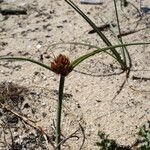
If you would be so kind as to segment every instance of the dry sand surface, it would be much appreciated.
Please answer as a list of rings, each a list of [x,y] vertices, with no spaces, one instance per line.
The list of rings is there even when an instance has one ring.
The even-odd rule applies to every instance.
[[[70,138],[62,147],[63,150],[78,150],[83,142],[83,133],[79,125],[80,124],[85,134],[85,142],[82,150],[99,150],[95,143],[100,140],[97,135],[98,131],[104,131],[111,139],[115,139],[119,144],[130,145],[138,138],[137,134],[139,127],[147,123],[150,118],[150,45],[132,46],[128,47],[132,63],[130,76],[122,88],[122,85],[126,78],[126,73],[122,73],[119,64],[113,58],[103,53],[94,56],[88,59],[75,68],[66,78],[65,83],[62,118],[62,134],[65,139],[67,137],[78,129],[75,137]],[[61,53],[67,55],[72,60],[92,50],[84,46],[70,45],[59,45],[53,47],[51,51],[47,51],[47,47],[53,43],[64,41],[67,42],[82,42],[96,45],[100,47],[106,47],[97,34],[88,34],[91,28],[69,5],[62,0],[17,0],[11,3],[0,3],[0,7],[7,7],[6,5],[14,7],[18,6],[27,8],[27,15],[4,15],[0,14],[0,56],[6,55],[9,56],[21,56],[38,60],[43,56],[43,62],[50,65],[54,57]],[[15,112],[22,113],[29,118],[37,122],[38,126],[42,127],[49,137],[52,142],[55,138],[55,123],[57,103],[57,99],[59,80],[59,76],[43,68],[28,62],[16,62],[0,61],[0,77],[1,81],[0,85],[1,91],[13,92],[8,97],[8,103],[14,106],[10,109]],[[45,140],[39,131],[35,129],[11,113],[3,109],[0,109],[1,118],[0,123],[0,149],[8,149],[12,147],[15,149],[39,150],[48,149]],[[119,0],[117,4],[119,11],[119,15],[121,31],[129,31],[136,30],[137,32],[123,37],[123,41],[127,43],[132,42],[150,42],[150,11],[145,13],[140,11],[140,7],[149,7],[150,9],[150,0],[143,0],[140,6],[140,0],[129,0],[133,5],[129,4],[128,6],[121,9]],[[80,4],[79,0],[73,0],[98,26],[111,22],[116,23],[115,12],[112,0],[103,0],[103,4],[99,5],[88,5]],[[117,40],[108,29],[103,33],[111,40],[113,44],[117,44]],[[19,88],[11,91],[11,83],[17,84]],[[113,27],[113,31],[118,35],[117,27]],[[10,97],[16,100],[15,102],[10,102]],[[54,149],[53,148],[49,142],[50,149]],[[25,89],[20,88],[25,86]]]

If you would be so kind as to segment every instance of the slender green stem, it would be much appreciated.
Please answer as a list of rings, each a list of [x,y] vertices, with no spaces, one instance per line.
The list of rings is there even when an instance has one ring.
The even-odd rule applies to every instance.
[[[28,61],[41,66],[47,69],[52,71],[50,66],[44,64],[40,62],[29,58],[19,57],[12,57],[8,56],[10,57],[6,56],[0,56],[0,60],[7,60],[20,61]]]
[[[74,10],[80,14],[90,25],[96,32],[101,38],[105,43],[107,46],[112,46],[111,42],[106,37],[97,27],[94,22],[91,22],[93,21],[84,14],[86,13],[84,13],[79,9],[80,8],[76,6],[75,3],[74,3],[70,0],[65,0],[65,2],[67,2],[73,9],[74,7]],[[120,64],[123,70],[127,67],[126,66],[122,60],[120,54],[115,50],[116,49],[112,47],[110,50],[111,50],[111,51],[114,55]]]
[[[116,15],[117,23],[118,27],[119,35],[121,35],[121,30],[119,20],[118,12],[116,2],[116,0],[114,0],[115,11]],[[126,47],[122,47],[122,53],[121,51],[122,55],[123,61],[126,66],[127,66],[126,61],[125,51],[127,51]],[[118,38],[121,44],[123,44],[123,41],[121,36]]]
[[[58,145],[61,141],[61,115],[62,105],[63,93],[65,78],[66,77],[61,75],[60,78],[59,89],[58,102],[57,113],[56,128],[56,144]],[[57,148],[57,150],[61,150],[61,146],[60,144]]]
[[[116,15],[117,22],[119,34],[120,36],[121,33],[120,25],[119,20],[117,7],[116,2],[116,0],[114,0],[115,11]],[[120,37],[120,38],[121,38],[122,37]]]
[[[66,44],[70,44],[79,45],[86,46],[90,48],[96,48],[96,49],[100,48],[100,47],[93,45],[85,43],[75,42],[58,42],[60,43],[55,43],[50,45],[49,48],[52,47],[57,46],[55,45]],[[105,51],[104,52],[109,55],[115,59],[117,58],[111,53],[106,51]]]
[[[71,66],[74,68],[75,67],[83,61],[88,58],[94,55],[103,51],[104,52],[112,48],[115,48],[125,46],[137,45],[150,44],[150,42],[146,42],[148,43],[133,43],[123,44],[115,45],[103,48],[98,48],[98,49],[87,54],[81,56],[72,62],[71,61]]]

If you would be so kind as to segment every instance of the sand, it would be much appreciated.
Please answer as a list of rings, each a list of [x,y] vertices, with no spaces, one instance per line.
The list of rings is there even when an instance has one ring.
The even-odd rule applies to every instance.
[[[82,143],[83,135],[79,123],[84,130],[85,136],[85,142],[82,150],[99,150],[95,143],[100,140],[97,135],[98,131],[104,131],[112,139],[116,140],[118,144],[126,145],[130,145],[134,143],[138,137],[139,128],[150,120],[150,45],[143,45],[141,46],[130,46],[128,49],[132,62],[132,68],[128,79],[122,88],[123,83],[126,79],[126,73],[121,73],[120,65],[111,57],[104,53],[101,53],[89,58],[78,66],[66,77],[64,90],[65,96],[63,101],[62,122],[62,134],[67,137],[79,128],[80,129],[77,133],[78,139],[75,137],[68,140],[62,147],[63,150],[78,150]],[[17,0],[12,3],[0,3],[1,8],[5,5],[18,6],[27,8],[27,15],[12,15],[4,16],[0,14],[0,56],[6,55],[9,56],[20,56],[34,59],[40,61],[41,55],[43,56],[43,62],[49,65],[53,59],[61,53],[67,55],[71,61],[86,53],[93,50],[83,46],[71,45],[58,45],[50,50],[46,50],[51,44],[61,42],[79,42],[91,44],[101,47],[106,47],[97,34],[87,34],[92,29],[87,22],[82,18],[66,3],[62,0]],[[38,122],[37,124],[42,127],[45,132],[51,137],[55,137],[55,131],[54,124],[56,116],[57,101],[57,97],[59,81],[60,76],[37,65],[27,62],[16,62],[0,61],[0,76],[1,82],[13,83],[25,87],[30,91],[24,95],[24,100],[20,107],[15,110],[21,112],[31,119]],[[122,37],[125,43],[136,42],[150,42],[150,12],[144,13],[140,13],[140,3],[136,0],[130,0],[131,4],[127,7],[120,7],[120,1],[117,1],[121,30],[125,32],[135,30],[138,32]],[[115,12],[113,5],[113,1],[109,0],[103,1],[102,5],[88,5],[82,4],[77,0],[73,0],[98,26],[112,22],[116,24]],[[20,144],[24,142],[26,137],[34,137],[36,140],[39,139],[39,133],[27,124],[23,125],[21,118],[11,130],[14,138],[14,142]],[[2,130],[0,133],[0,140],[1,142],[0,149],[4,149],[11,147],[10,132],[5,125],[6,136]],[[31,144],[26,144],[28,149],[46,149],[46,145],[43,139],[43,147],[37,146],[35,141]],[[117,40],[109,30],[103,32],[113,44],[118,44]],[[141,6],[144,7],[150,7],[150,0],[143,0]],[[112,29],[117,36],[118,33],[117,26]],[[2,112],[1,120],[1,124],[6,120]],[[4,134],[6,137],[6,142],[4,142]],[[49,145],[50,149],[53,149],[50,143]],[[29,107],[23,107],[29,105]]]

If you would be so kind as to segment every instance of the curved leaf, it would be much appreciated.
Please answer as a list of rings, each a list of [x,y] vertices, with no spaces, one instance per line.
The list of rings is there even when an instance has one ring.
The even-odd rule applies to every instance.
[[[112,48],[116,48],[124,46],[140,45],[149,44],[150,44],[150,42],[146,42],[148,43],[133,43],[123,44],[115,45],[103,48],[99,49],[101,48],[99,48],[96,50],[87,54],[81,56],[72,62],[71,65],[73,68],[75,67],[83,61],[89,57],[90,57],[98,53],[107,51],[108,50]]]
[[[10,57],[4,56],[0,56],[0,60],[7,60],[20,61],[28,61],[38,65],[52,71],[51,68],[52,67],[48,67],[50,66],[44,64],[40,62],[29,58],[19,57]]]
[[[74,7],[74,10],[80,14],[89,24],[96,32],[101,38],[107,46],[110,46],[111,48],[110,49],[120,64],[123,68],[127,66],[126,65],[121,58],[120,54],[115,50],[115,47],[111,47],[112,46],[111,42],[106,37],[98,28],[93,21],[80,10],[79,7],[76,6],[75,3],[74,3],[70,0],[65,0],[65,2],[67,2],[73,9]]]

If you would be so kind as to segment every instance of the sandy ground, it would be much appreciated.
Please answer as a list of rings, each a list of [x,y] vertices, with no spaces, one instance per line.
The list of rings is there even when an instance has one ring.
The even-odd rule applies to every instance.
[[[133,46],[128,48],[133,64],[129,78],[123,87],[119,94],[117,94],[126,78],[126,73],[119,74],[121,71],[119,64],[112,58],[104,54],[99,54],[92,57],[82,63],[71,72],[65,81],[65,95],[63,103],[62,124],[62,134],[67,137],[79,128],[79,123],[83,127],[85,135],[85,142],[82,149],[87,150],[96,150],[100,149],[95,144],[99,139],[97,135],[98,131],[103,131],[120,144],[127,145],[131,145],[137,138],[137,133],[141,125],[146,124],[150,117],[150,44],[143,46]],[[27,15],[12,15],[4,16],[0,14],[0,55],[15,56],[22,56],[32,58],[39,61],[42,54],[44,57],[43,62],[49,65],[52,60],[54,54],[56,56],[61,53],[67,55],[72,60],[90,51],[87,47],[72,45],[58,45],[50,51],[46,51],[47,47],[53,43],[61,42],[62,40],[66,42],[82,42],[96,45],[100,47],[106,47],[97,34],[88,34],[91,28],[69,5],[62,0],[17,0],[13,3],[9,3],[9,5],[15,5],[27,8]],[[54,133],[54,124],[56,116],[57,98],[59,80],[59,76],[38,66],[28,62],[12,62],[0,61],[0,77],[2,83],[7,82],[26,87],[29,91],[24,96],[24,100],[19,108],[13,110],[21,112],[31,119],[36,121],[51,138],[55,138]],[[18,144],[18,149],[23,149],[20,145],[25,145],[25,149],[46,149],[45,143],[43,139],[43,147],[38,145],[39,133],[34,129],[20,120],[12,127],[11,120],[9,124],[4,112],[1,109],[1,125],[4,125],[0,132],[0,149],[10,148],[13,143]],[[138,30],[138,32],[123,37],[123,42],[146,42],[150,41],[150,12],[144,13],[141,18],[136,8],[140,9],[139,0],[130,0],[134,6],[130,4],[129,6],[121,10],[120,1],[117,1],[119,12],[121,31],[125,31]],[[111,22],[116,23],[115,14],[112,0],[106,0],[100,5],[86,5],[80,4],[78,0],[73,1],[99,26],[107,22]],[[82,143],[83,135],[80,129],[77,133],[78,139],[74,137],[68,140],[61,148],[65,150],[78,150]],[[109,30],[103,32],[112,42],[117,44],[117,41]],[[150,7],[150,0],[142,0],[141,7]],[[28,144],[31,140],[26,141],[30,137],[35,140],[32,144]],[[12,132],[14,142],[11,141],[10,134]],[[117,27],[112,28],[118,35]],[[136,79],[133,77],[146,78],[146,79]],[[1,7],[8,4],[1,3],[0,4]],[[50,149],[53,149],[50,144]]]

